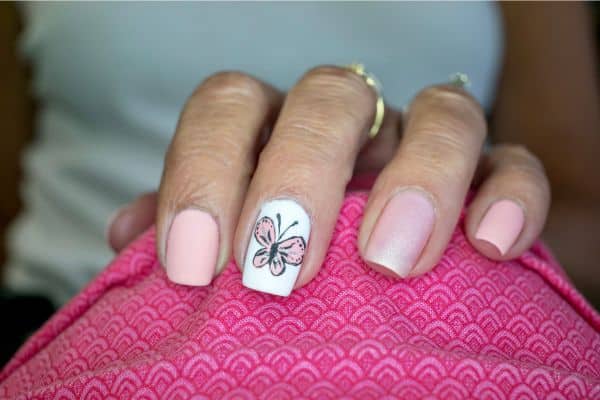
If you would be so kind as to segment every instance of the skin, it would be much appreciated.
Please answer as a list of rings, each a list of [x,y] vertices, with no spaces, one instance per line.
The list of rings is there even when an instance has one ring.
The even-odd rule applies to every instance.
[[[263,82],[240,72],[223,72],[210,77],[199,86],[184,108],[172,143],[166,157],[165,168],[158,195],[157,244],[159,254],[165,265],[165,248],[170,225],[178,211],[192,208],[205,210],[214,216],[219,226],[220,242],[216,273],[221,272],[231,256],[242,266],[253,225],[261,205],[267,199],[286,197],[294,198],[305,207],[312,220],[311,240],[308,244],[296,287],[304,286],[317,274],[324,258],[346,187],[354,172],[355,163],[361,164],[361,151],[368,143],[367,133],[374,117],[375,92],[359,76],[343,68],[331,66],[321,66],[308,71],[285,96]],[[417,276],[430,270],[440,258],[456,226],[465,198],[479,164],[482,185],[468,211],[468,238],[481,253],[492,259],[509,259],[517,256],[530,246],[542,229],[549,205],[549,188],[541,163],[521,146],[504,146],[494,148],[485,158],[480,156],[487,129],[482,108],[465,90],[449,85],[438,85],[425,89],[416,96],[403,120],[405,125],[400,131],[400,113],[391,109],[382,130],[374,142],[391,142],[393,137],[402,137],[393,152],[378,155],[381,170],[369,198],[359,235],[359,248],[363,254],[376,221],[387,201],[402,188],[418,188],[431,199],[436,213],[433,231],[411,274]],[[525,211],[525,227],[516,242],[503,256],[492,246],[475,238],[475,227],[493,202],[505,198],[514,199]],[[272,124],[274,115],[276,120],[266,143],[261,146],[261,133]],[[381,273],[394,274],[389,270],[373,265]]]
[[[403,142],[400,147],[395,135],[389,135],[389,127],[400,122],[386,122],[386,133],[381,133],[374,142],[366,144],[356,159],[329,168],[338,171],[346,171],[344,183],[348,178],[348,165],[355,161],[354,172],[384,168],[371,194],[359,238],[359,246],[362,252],[381,209],[391,194],[400,186],[410,185],[425,189],[432,197],[437,210],[435,230],[411,275],[416,275],[428,271],[440,257],[454,228],[463,199],[476,171],[479,189],[467,215],[466,226],[468,238],[479,251],[493,259],[509,259],[520,255],[539,234],[544,224],[548,207],[549,191],[541,163],[521,145],[502,144],[480,158],[480,148],[486,129],[481,110],[466,94],[438,87],[426,90],[416,98],[402,130]],[[553,6],[502,4],[507,33],[507,50],[500,88],[491,128],[493,138],[498,142],[525,143],[543,157],[550,170],[550,179],[558,186],[556,210],[573,209],[590,193],[595,196],[597,189],[591,167],[575,170],[573,166],[594,161],[589,149],[596,148],[597,136],[589,134],[598,128],[598,96],[594,86],[588,83],[596,81],[593,71],[594,61],[586,12],[581,4]],[[525,227],[518,240],[504,256],[492,247],[473,238],[484,212],[492,202],[500,198],[516,199],[524,207],[526,218]],[[251,185],[248,191],[253,197],[246,197],[236,233],[236,243],[246,243],[253,215],[260,201],[252,188],[254,184],[270,194],[279,190],[277,176],[268,176]],[[296,286],[304,285],[317,271],[326,246],[311,246]],[[559,138],[572,131],[570,126],[578,126],[578,141],[570,140],[567,154],[557,158],[551,140],[540,140],[541,134]],[[332,183],[329,202],[310,198],[308,202],[334,216],[341,197],[340,184]],[[327,243],[333,221],[324,214],[313,231],[320,243]],[[322,121],[305,121],[301,115],[296,118],[306,126],[313,124],[326,133],[329,129]],[[563,60],[565,51],[575,61],[559,67],[549,60]],[[233,254],[240,265],[243,258],[244,249],[239,249]],[[547,34],[558,29],[559,33],[551,37],[561,45],[552,45]],[[553,109],[568,109],[568,115],[548,111],[549,106]],[[562,86],[560,77],[568,73],[572,79]],[[444,179],[450,176],[459,177],[447,186]],[[560,211],[550,215],[552,223],[560,218]],[[535,12],[535,21],[522,18]],[[574,108],[586,110],[584,119]],[[306,190],[311,190],[310,179],[306,180]],[[218,271],[227,256],[221,256]],[[356,149],[350,145],[352,155],[357,156]],[[159,241],[163,240],[164,231],[159,231]],[[444,128],[441,134],[435,132],[440,126]],[[319,179],[324,178],[319,164]],[[585,215],[596,214],[595,208]],[[562,235],[561,242],[570,242]],[[117,250],[121,243],[112,243]],[[588,275],[597,275],[588,268]],[[138,210],[141,214],[154,212]]]
[[[525,143],[545,164],[553,188],[553,203],[546,236],[578,283],[585,282],[591,289],[600,286],[597,273],[590,265],[599,247],[584,239],[600,235],[598,198],[600,178],[593,149],[598,149],[599,108],[594,54],[589,20],[583,4],[506,4],[501,5],[506,29],[506,54],[493,118],[487,129],[496,143]],[[420,273],[431,267],[445,246],[466,190],[473,178],[481,184],[466,221],[467,235],[477,249],[492,258],[501,256],[472,237],[486,207],[494,199],[516,192],[530,194],[521,201],[526,212],[525,230],[505,258],[515,257],[527,247],[543,226],[548,193],[539,162],[520,145],[503,145],[480,157],[478,146],[486,129],[479,107],[464,93],[443,93],[443,109],[468,109],[469,121],[456,120],[456,116],[440,110],[437,115],[449,115],[449,119],[433,118],[428,122],[414,115],[415,104],[403,125],[399,117],[387,119],[383,129],[374,141],[368,142],[362,134],[356,135],[358,122],[354,121],[353,134],[343,137],[354,145],[338,158],[345,182],[351,174],[384,168],[371,196],[359,241],[362,249],[384,200],[399,185],[410,184],[427,189],[436,204],[436,228],[415,272]],[[274,191],[286,189],[277,175],[257,179],[256,171],[273,171],[268,165],[275,151],[267,149],[289,143],[305,147],[307,143],[294,143],[303,136],[297,132],[280,134],[280,144],[271,144],[264,135],[257,139],[252,150],[230,157],[225,153],[204,154],[199,147],[186,147],[186,143],[202,143],[217,151],[228,143],[200,139],[205,122],[193,106],[193,97],[187,105],[169,153],[159,202],[156,192],[144,195],[119,212],[108,229],[109,243],[117,252],[156,220],[157,206],[160,236],[159,246],[163,246],[169,215],[187,202],[196,202],[220,209],[226,222],[220,225],[222,238],[220,263],[232,254],[241,262],[243,249],[234,249],[230,242],[237,237],[246,238],[253,222],[249,216],[259,201],[258,189]],[[179,169],[190,180],[197,167],[223,165],[245,188],[245,193],[224,195],[222,204],[182,180],[179,193],[169,171]],[[330,190],[331,202],[308,198],[315,215],[324,215],[313,229],[312,241],[326,242],[341,197],[340,184],[337,178]],[[310,145],[322,144],[320,154],[310,155],[318,161],[343,133],[334,134],[337,128],[318,120],[309,120],[294,108],[295,127],[315,127],[310,131],[329,133]],[[352,98],[340,97],[337,103],[354,107],[358,97],[366,102],[359,112],[365,127],[370,124],[372,100],[372,93],[350,81],[343,84],[352,90]],[[231,95],[223,103],[240,101],[249,79],[242,75],[237,87],[230,82],[214,92],[214,96]],[[298,285],[308,282],[324,249],[310,248]],[[437,182],[442,170],[456,171],[460,178],[447,188]],[[433,88],[420,94],[422,107],[430,107],[435,93],[443,92],[443,88]],[[280,116],[278,106],[263,106],[273,110],[263,122],[270,126]],[[428,133],[427,124],[446,126],[444,137]],[[311,189],[311,169],[298,173],[305,188]],[[7,98],[24,98],[23,91],[1,91]],[[427,157],[418,151],[420,145],[436,150]],[[283,102],[285,94],[275,93],[274,104]],[[249,86],[269,87],[266,83],[252,82]],[[319,96],[307,90],[304,98]],[[399,132],[404,139],[400,147]],[[564,235],[565,227],[569,228],[569,235]],[[406,151],[411,145],[416,151]],[[556,148],[562,149],[557,157]]]

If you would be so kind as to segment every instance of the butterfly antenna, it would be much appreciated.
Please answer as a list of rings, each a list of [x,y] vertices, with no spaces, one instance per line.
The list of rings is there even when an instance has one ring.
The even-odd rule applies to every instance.
[[[298,224],[298,221],[295,221],[285,229],[285,231],[280,234],[277,240],[278,242],[288,230],[292,227]]]
[[[281,232],[281,218],[280,213],[277,213],[276,216],[278,224],[278,227],[277,232]],[[281,237],[281,235],[278,236]]]

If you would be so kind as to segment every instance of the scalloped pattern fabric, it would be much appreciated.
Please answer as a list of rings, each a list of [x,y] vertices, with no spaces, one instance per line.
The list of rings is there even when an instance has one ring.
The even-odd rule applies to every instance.
[[[443,399],[600,399],[600,316],[577,292],[547,250],[539,243],[515,262],[495,262],[481,256],[468,244],[460,223],[442,260],[430,274],[407,280],[392,279],[373,272],[361,260],[355,243],[367,193],[347,195],[321,273],[309,284],[285,299],[244,289],[237,266],[233,263],[207,288],[191,288],[170,283],[156,259],[153,231],[148,232],[117,257],[94,281],[34,334],[0,373],[0,398],[87,399],[386,399],[438,398]]]

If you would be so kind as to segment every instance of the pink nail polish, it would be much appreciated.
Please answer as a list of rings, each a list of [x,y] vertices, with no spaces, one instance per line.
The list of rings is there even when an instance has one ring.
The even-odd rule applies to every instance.
[[[217,223],[212,216],[205,212],[195,209],[187,209],[177,214],[173,221],[168,235],[166,251],[166,269],[169,279],[176,283],[195,286],[204,286],[210,283],[214,275],[218,256],[219,236]]]
[[[483,240],[495,246],[499,251],[503,255],[507,253],[516,241],[523,228],[525,220],[523,209],[515,202],[510,200],[501,200],[494,203],[488,210],[481,221],[475,236],[476,239]]]
[[[377,264],[390,270],[401,277],[406,277],[416,264],[431,234],[435,219],[435,214],[432,203],[425,193],[412,189],[408,189],[399,192],[390,199],[379,216],[368,242],[365,254],[366,261]]]

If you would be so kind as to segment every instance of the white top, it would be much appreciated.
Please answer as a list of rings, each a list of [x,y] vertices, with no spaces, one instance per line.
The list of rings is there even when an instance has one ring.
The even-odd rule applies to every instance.
[[[494,3],[28,3],[22,5],[26,26],[21,45],[24,54],[34,66],[33,91],[39,102],[35,140],[24,158],[26,176],[23,188],[25,209],[10,231],[8,281],[11,287],[43,291],[60,304],[72,296],[113,257],[104,240],[104,228],[110,213],[139,194],[158,187],[164,153],[175,128],[180,109],[195,86],[211,73],[226,69],[245,71],[283,89],[290,88],[305,70],[320,64],[345,64],[359,60],[382,81],[387,104],[405,106],[416,92],[427,85],[446,81],[451,73],[461,71],[471,76],[473,94],[486,107],[490,107],[501,54],[502,37],[501,22]]]

